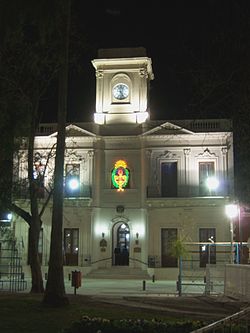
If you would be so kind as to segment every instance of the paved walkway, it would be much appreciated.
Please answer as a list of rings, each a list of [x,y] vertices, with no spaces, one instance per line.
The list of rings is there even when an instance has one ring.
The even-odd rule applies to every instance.
[[[83,278],[81,287],[75,290],[71,285],[71,281],[65,281],[66,293],[80,295],[88,295],[97,302],[108,303],[114,306],[125,306],[131,308],[137,308],[150,309],[153,311],[161,312],[167,315],[184,318],[185,316],[195,318],[201,320],[217,320],[239,311],[244,304],[240,302],[231,300],[223,296],[223,292],[219,294],[210,296],[204,294],[204,287],[192,285],[184,287],[183,293],[180,298],[176,287],[176,281],[156,281],[146,280],[145,283],[140,280],[126,280],[104,279],[93,279]]]
[[[80,294],[93,295],[106,295],[110,294],[131,295],[153,295],[174,296],[178,296],[178,292],[176,286],[176,281],[156,280],[154,282],[151,280],[132,280],[128,279],[124,280],[118,279],[95,279],[83,278],[81,287],[76,289],[76,293]],[[196,283],[198,284],[182,285],[182,295],[201,295],[205,294],[205,285],[202,283]],[[65,281],[65,285],[67,293],[74,293],[74,287],[71,286],[71,281]],[[223,284],[215,289],[211,294],[223,294]]]
[[[65,288],[67,294],[96,295],[112,295],[129,296],[127,295],[140,296],[152,295],[159,296],[178,296],[178,292],[176,288],[176,281],[155,280],[154,282],[151,280],[140,280],[128,279],[124,280],[120,279],[101,279],[85,278],[83,277],[81,281],[81,287],[75,289],[71,284],[71,281],[65,279]],[[204,295],[205,291],[205,287],[201,285],[197,284],[198,285],[190,285],[182,287],[182,295]],[[30,289],[31,282],[28,278],[27,283],[27,289],[23,291],[25,292]],[[223,286],[218,290],[216,290],[216,294],[223,294]]]
[[[71,295],[85,295],[94,302],[105,304],[111,304],[114,306],[124,306],[132,308],[139,308],[150,309],[153,311],[162,312],[170,316],[190,317],[202,320],[211,319],[215,320],[220,319],[237,312],[244,306],[246,306],[245,302],[241,302],[224,297],[223,292],[212,295],[205,295],[204,286],[194,285],[185,286],[181,297],[179,297],[176,287],[176,281],[166,281],[136,280],[128,279],[124,280],[114,279],[93,279],[83,277],[81,287],[76,289],[71,285],[71,281],[65,279],[65,284],[66,294]],[[30,291],[31,281],[27,280],[27,289],[22,292]]]
[[[77,294],[94,295],[116,295],[145,295],[150,294],[157,295],[164,294],[165,296],[169,295],[173,295],[177,294],[175,281],[156,281],[154,282],[146,280],[132,280],[102,279],[93,279],[83,278],[81,287],[77,288],[76,291]],[[65,281],[66,293],[74,293],[74,287],[71,286],[71,281]]]

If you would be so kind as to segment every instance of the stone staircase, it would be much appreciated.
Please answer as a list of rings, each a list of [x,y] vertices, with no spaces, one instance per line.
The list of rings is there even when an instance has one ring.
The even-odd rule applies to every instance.
[[[126,266],[110,266],[112,267],[104,268],[100,268],[92,270],[91,272],[86,275],[87,278],[100,279],[122,279],[126,280],[127,279],[131,279],[146,280],[151,279],[150,275],[146,271],[139,268],[133,268]]]

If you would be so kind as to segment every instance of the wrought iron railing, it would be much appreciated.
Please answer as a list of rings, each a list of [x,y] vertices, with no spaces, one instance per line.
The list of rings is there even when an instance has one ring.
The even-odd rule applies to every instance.
[[[13,198],[14,200],[23,199],[29,199],[30,194],[29,191],[29,187],[28,183],[25,181],[23,182],[15,185],[13,189]],[[89,185],[82,185],[79,191],[74,195],[73,194],[69,195],[65,192],[65,198],[91,198],[92,196],[92,187]],[[37,195],[38,199],[46,199],[49,195],[49,191],[47,191],[45,187],[40,187],[38,190]]]
[[[2,239],[0,242],[0,290],[6,290],[12,292],[21,291],[27,289],[27,281],[25,280],[24,273],[22,269],[22,259],[19,254],[16,246],[16,242],[14,241]]]

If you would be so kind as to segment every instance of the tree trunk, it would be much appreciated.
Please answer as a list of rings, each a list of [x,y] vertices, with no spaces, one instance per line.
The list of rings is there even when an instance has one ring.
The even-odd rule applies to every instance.
[[[38,229],[35,227],[40,224],[39,220],[38,223],[35,223],[36,226],[32,223],[29,230],[29,265],[30,263],[32,282],[31,293],[42,293],[44,292],[44,288],[40,261],[38,253],[38,249],[39,237],[40,228]]]
[[[29,225],[29,262],[31,270],[32,282],[31,293],[43,293],[44,291],[43,281],[40,261],[38,255],[38,250],[39,236],[41,227],[41,223],[39,215],[39,210],[37,198],[37,189],[34,182],[33,172],[34,156],[34,143],[36,124],[36,118],[35,116],[36,112],[34,112],[34,116],[32,117],[32,121],[29,138],[28,155],[28,174],[30,190],[30,205],[31,217]]]
[[[64,180],[64,164],[65,142],[65,133],[67,109],[68,72],[68,48],[69,38],[70,16],[70,0],[65,0],[63,4],[65,5],[64,17],[65,31],[63,47],[64,47],[63,64],[59,76],[59,92],[58,115],[58,129],[56,153],[55,164],[55,176],[53,198],[52,225],[50,251],[48,278],[44,297],[43,304],[49,306],[57,307],[65,305],[69,303],[68,299],[66,296],[65,291],[63,265],[63,241],[62,236],[63,214],[63,210],[64,190],[63,186]]]

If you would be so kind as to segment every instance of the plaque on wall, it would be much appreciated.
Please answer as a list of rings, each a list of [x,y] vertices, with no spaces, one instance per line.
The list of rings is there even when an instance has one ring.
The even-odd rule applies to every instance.
[[[134,253],[140,253],[141,252],[141,248],[139,247],[134,247]]]

